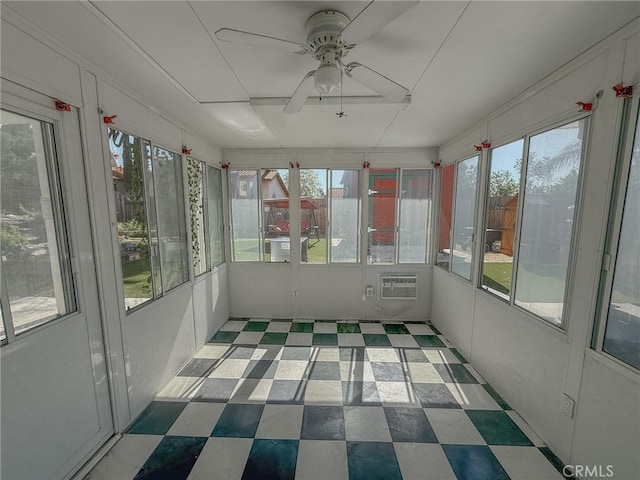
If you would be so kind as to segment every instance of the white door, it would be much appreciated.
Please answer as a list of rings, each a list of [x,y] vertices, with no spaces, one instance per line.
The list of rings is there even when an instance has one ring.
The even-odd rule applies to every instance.
[[[0,117],[1,148],[0,173],[0,214],[2,259],[0,271],[1,326],[1,442],[0,477],[4,479],[67,479],[114,433],[97,288],[78,114],[75,108],[59,111],[52,99],[3,81]]]

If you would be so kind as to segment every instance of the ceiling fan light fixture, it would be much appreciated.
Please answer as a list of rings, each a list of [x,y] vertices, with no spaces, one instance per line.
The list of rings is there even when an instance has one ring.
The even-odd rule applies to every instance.
[[[334,65],[324,65],[317,69],[313,75],[315,87],[321,95],[328,95],[340,92],[341,80],[341,71],[339,67]]]

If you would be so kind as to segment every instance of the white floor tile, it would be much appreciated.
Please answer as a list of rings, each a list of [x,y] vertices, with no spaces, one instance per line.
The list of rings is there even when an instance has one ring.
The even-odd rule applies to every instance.
[[[339,346],[365,346],[362,334],[358,333],[340,334],[340,332],[337,337]]]
[[[311,361],[339,361],[339,352],[338,348],[334,347],[313,347],[311,354]]]
[[[410,363],[405,364],[409,372],[410,379],[414,383],[444,383],[442,378],[435,369],[434,366],[428,363],[414,363],[410,362]]]
[[[209,378],[240,378],[246,369],[250,361],[249,359],[226,359],[216,365],[214,369],[208,375]]]
[[[439,349],[423,349],[423,352],[428,359],[432,363],[438,363],[442,364],[447,363],[462,363],[450,350],[441,348]]]
[[[156,395],[155,400],[162,401],[187,401],[194,397],[200,387],[201,387],[205,380],[204,378],[194,377],[175,377]]]
[[[250,450],[252,443],[252,439],[218,437],[213,437],[208,439],[188,477],[188,480],[210,480],[213,478],[218,478],[228,480],[237,480],[241,479]]]
[[[228,321],[218,330],[223,331],[242,331],[242,330],[245,326],[247,322],[248,321]]]
[[[298,345],[309,346],[312,344],[313,334],[311,333],[300,333],[292,332],[294,333],[289,333],[285,342],[285,345],[289,346],[290,345]]]
[[[299,439],[300,437],[304,406],[300,405],[266,405],[262,414],[255,438],[282,439]]]
[[[394,447],[402,475],[404,480],[424,480],[428,478],[430,480],[456,480],[455,475],[440,445],[436,444],[408,443],[394,443]]]
[[[366,351],[369,361],[374,362],[399,362],[400,358],[394,348],[388,347],[367,347]]]
[[[250,360],[279,360],[282,354],[282,346],[274,346],[260,345],[255,348]]]
[[[369,407],[353,406],[344,408],[345,427],[346,441],[369,441],[390,442],[392,441],[385,416],[384,411],[382,407]]]
[[[125,480],[130,480],[134,478],[137,473],[160,442],[164,436],[158,435],[129,435],[125,434],[91,471],[84,480],[110,480],[114,479]]]
[[[284,380],[300,380],[305,378],[308,372],[307,371],[309,367],[309,362],[298,360],[282,360],[278,362],[278,365],[273,379]]]
[[[411,334],[416,335],[435,335],[435,332],[425,324],[407,324],[405,325]]]
[[[344,441],[310,440],[300,440],[299,445],[295,480],[344,480],[348,479],[348,472],[346,448],[346,444]]]
[[[209,437],[211,434],[225,406],[223,403],[190,402],[185,408],[166,434],[169,435]]]
[[[333,334],[337,333],[337,324],[335,323],[320,323],[316,322],[314,325],[314,333],[333,333]]]
[[[550,480],[563,480],[563,477],[537,448],[533,447],[513,446],[491,446],[490,448],[512,480],[537,480],[541,479]]]
[[[269,332],[289,332],[289,331],[291,324],[290,322],[270,322],[268,327],[266,331]]]
[[[465,412],[459,409],[445,409],[425,408],[424,410],[440,444],[457,444],[480,445],[486,445],[486,443],[478,431]]]
[[[391,334],[387,336],[394,347],[398,347],[417,348],[418,346],[417,342],[414,339],[412,335],[402,334]]]
[[[382,324],[376,323],[360,323],[360,329],[363,334],[384,334],[386,333]]]
[[[305,391],[304,402],[305,405],[342,405],[342,385],[341,381],[316,380],[312,380],[307,382]]]
[[[238,335],[234,341],[235,344],[240,344],[255,345],[259,344],[264,332],[259,332],[243,331]]]
[[[195,358],[216,359],[223,358],[225,354],[230,348],[228,345],[206,344],[194,355],[194,359]]]
[[[476,410],[480,409],[487,410],[502,410],[502,409],[486,390],[480,384],[470,384],[448,383],[447,386],[454,397],[463,409],[469,409]]]

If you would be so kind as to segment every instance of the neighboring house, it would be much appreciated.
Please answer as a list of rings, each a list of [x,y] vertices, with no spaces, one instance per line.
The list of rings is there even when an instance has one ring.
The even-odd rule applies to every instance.
[[[288,189],[278,170],[271,169],[269,170],[263,170],[262,179],[262,198],[284,198],[289,196]],[[230,184],[235,186],[235,192],[229,192],[239,198],[255,198],[258,194],[255,183],[255,170],[241,170],[230,174],[237,176],[237,180],[232,178]]]

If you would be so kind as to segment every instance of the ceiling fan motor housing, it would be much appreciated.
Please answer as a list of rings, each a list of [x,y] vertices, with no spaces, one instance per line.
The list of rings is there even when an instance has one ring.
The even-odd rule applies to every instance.
[[[350,21],[346,15],[337,11],[329,10],[319,12],[310,17],[306,23],[307,35],[307,47],[313,52],[313,56],[318,60],[324,63],[333,63],[346,54],[346,45],[341,39],[340,34]],[[331,55],[326,55],[329,51]]]

